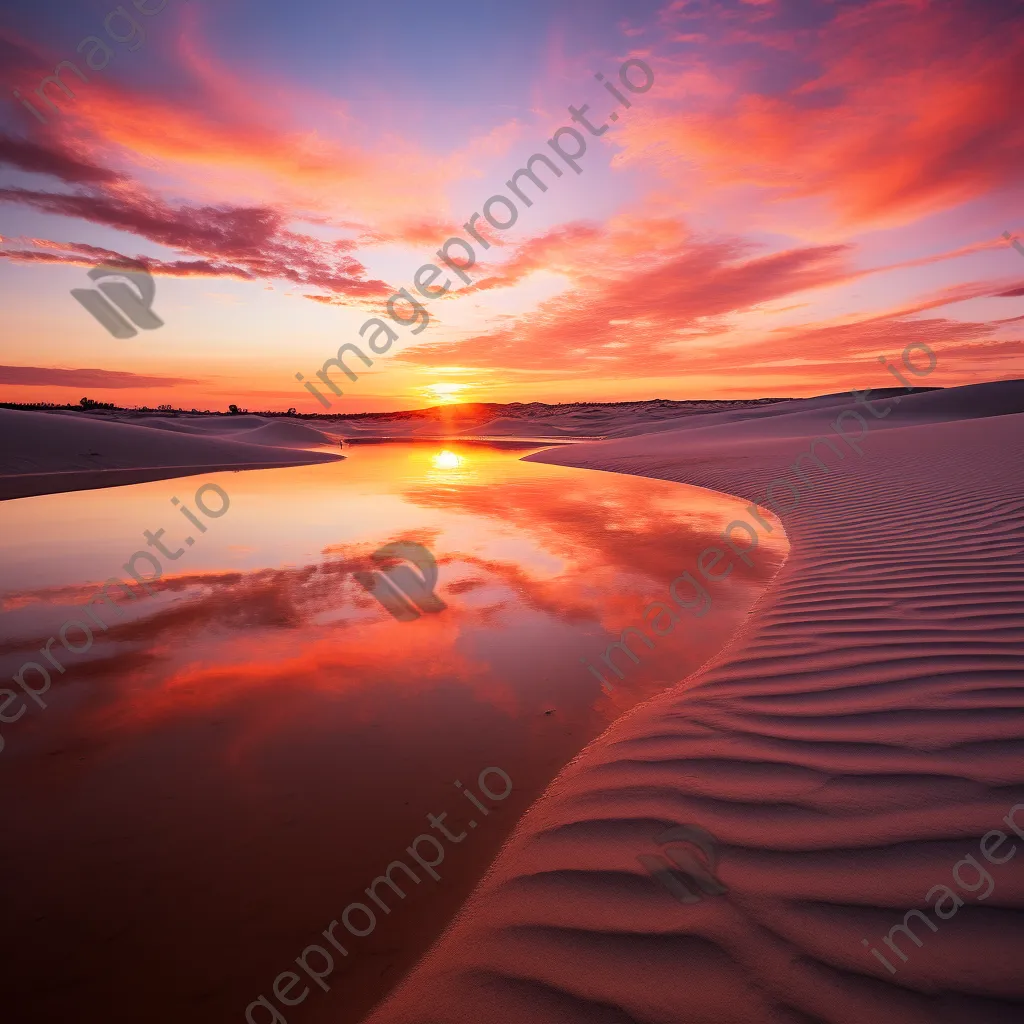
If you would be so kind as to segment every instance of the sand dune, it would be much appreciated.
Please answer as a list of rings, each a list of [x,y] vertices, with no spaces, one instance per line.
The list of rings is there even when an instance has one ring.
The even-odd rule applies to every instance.
[[[182,476],[214,469],[248,469],[331,461],[341,458],[340,454],[292,450],[331,442],[327,435],[303,424],[251,417],[164,418],[99,417],[93,414],[69,412],[37,412],[0,409],[0,499],[92,488]],[[233,428],[226,437],[225,424]]]
[[[615,403],[591,403],[548,405],[544,403],[468,404],[435,407],[429,409],[376,414],[338,419],[334,425],[343,438],[356,440],[362,437],[383,437],[407,439],[462,436],[508,438],[579,438],[609,436],[621,431],[645,432],[662,427],[676,428],[681,418],[728,410],[740,411],[766,408],[782,399],[682,401],[659,400]]]
[[[259,425],[229,436],[233,440],[239,440],[247,443],[283,447],[308,448],[312,446],[335,443],[332,434],[300,422],[286,419],[271,419]]]
[[[790,557],[738,636],[709,666],[620,720],[564,770],[526,816],[462,913],[425,960],[369,1019],[372,1024],[638,1024],[787,1022],[991,1024],[1024,1020],[1024,842],[1002,820],[1024,795],[1024,381],[906,395],[887,417],[871,421],[861,458],[852,451],[801,491],[797,507],[778,507],[792,545]],[[792,463],[850,401],[835,397],[742,413],[695,417],[672,430],[545,451],[530,459],[685,481],[758,500],[773,478],[793,479]],[[638,864],[637,854],[658,854],[655,834],[686,822],[718,838],[717,876],[729,892],[681,904]],[[954,884],[952,870],[991,829],[1002,829],[1021,850],[1001,866],[981,860],[994,881],[988,896]],[[934,932],[917,925],[921,947],[895,932],[905,963],[881,942],[912,908],[933,911],[924,894],[939,884],[953,886],[965,904]],[[896,975],[868,952],[864,938],[896,962]]]

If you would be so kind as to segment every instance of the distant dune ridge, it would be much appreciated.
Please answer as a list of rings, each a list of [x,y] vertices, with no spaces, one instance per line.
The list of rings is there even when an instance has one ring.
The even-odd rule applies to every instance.
[[[214,470],[265,468],[339,460],[341,454],[295,450],[331,443],[330,436],[304,423],[248,416],[202,417],[134,417],[127,412],[115,416],[73,412],[40,412],[0,409],[0,500],[184,476]]]
[[[1024,1019],[1024,854],[988,867],[996,882],[983,902],[962,893],[966,904],[918,947],[900,934],[909,958],[895,977],[868,951],[912,910],[932,910],[924,896],[996,826],[1021,845],[1002,820],[1024,795],[1024,380],[904,395],[890,415],[871,422],[862,458],[851,454],[789,510],[776,505],[792,545],[788,560],[730,645],[698,673],[621,718],[561,773],[527,814],[453,926],[366,1024],[750,1024],[756,1022],[863,1024],[1007,1024]],[[698,417],[647,434],[547,450],[528,459],[683,481],[757,500],[852,399],[831,397]],[[685,822],[707,830],[718,839],[717,876],[728,892],[682,906],[636,863],[659,831]]]
[[[461,403],[425,409],[350,415],[330,421],[346,439],[357,440],[362,437],[418,437],[464,435],[487,437],[539,436],[548,438],[609,436],[625,431],[647,431],[655,423],[678,425],[679,417],[752,409],[795,400],[780,398],[761,399],[672,401],[663,399],[612,403],[565,403],[554,405],[539,402],[523,403]]]

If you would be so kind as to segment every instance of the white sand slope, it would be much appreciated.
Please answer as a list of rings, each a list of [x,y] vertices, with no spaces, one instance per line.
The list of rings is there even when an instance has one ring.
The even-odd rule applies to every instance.
[[[318,430],[293,421],[283,422],[257,417],[157,418],[122,419],[75,412],[40,412],[0,409],[0,499],[101,487],[175,477],[211,470],[266,468],[338,460],[342,455],[296,449],[330,443],[330,438]]]
[[[738,637],[715,661],[680,686],[626,715],[564,770],[524,819],[466,908],[433,951],[369,1020],[374,1024],[744,1024],[759,1022],[862,1024],[989,1024],[1024,1021],[1024,842],[1001,820],[1024,796],[1024,419],[1024,381],[909,396],[887,418],[872,420],[860,459],[850,449],[827,476],[817,472],[792,511],[783,490],[779,510],[792,544],[791,555]],[[531,459],[674,479],[756,499],[774,478],[796,479],[790,465],[849,401],[819,398],[789,415],[777,408],[746,418],[546,451]],[[685,822],[718,837],[717,875],[729,892],[683,905],[642,869],[636,855],[659,853],[654,835]],[[994,882],[986,900],[977,874],[963,866],[958,888],[952,869],[993,828],[1007,832],[1018,852],[1001,866],[981,860]],[[926,910],[937,932],[910,918],[922,946],[896,932],[904,964],[881,941],[912,907]],[[924,895],[941,883],[952,887],[965,903],[950,920],[939,920]],[[861,944],[864,937],[897,964],[894,976]]]

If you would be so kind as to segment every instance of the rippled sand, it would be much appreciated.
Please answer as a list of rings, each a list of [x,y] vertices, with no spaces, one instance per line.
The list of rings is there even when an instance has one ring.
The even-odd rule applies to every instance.
[[[921,924],[922,946],[900,942],[909,957],[894,976],[869,951],[914,907],[935,915],[925,895],[934,885],[953,885],[952,868],[993,828],[1024,846],[1001,819],[1024,798],[1024,391],[1022,382],[1002,382],[907,396],[886,418],[871,420],[860,458],[851,451],[792,504],[782,491],[780,512],[792,545],[790,557],[734,641],[708,666],[618,721],[564,770],[529,812],[456,922],[419,967],[371,1018],[372,1024],[570,1024],[630,1024],[792,1022],[993,1024],[1024,1019],[1024,852],[1001,865],[987,864],[995,884],[984,902],[958,888],[965,905],[933,933]],[[679,429],[541,453],[531,459],[684,481],[755,499],[775,477],[793,478],[792,463],[851,401],[837,397],[693,420]],[[636,855],[657,852],[652,836],[683,822],[699,826],[718,838],[717,875],[729,892],[682,905],[640,867]]]

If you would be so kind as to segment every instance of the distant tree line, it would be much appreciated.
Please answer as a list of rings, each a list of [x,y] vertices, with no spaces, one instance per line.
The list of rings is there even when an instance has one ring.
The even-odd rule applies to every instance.
[[[147,406],[122,407],[110,402],[100,402],[83,396],[78,404],[46,402],[0,402],[0,408],[30,411],[59,410],[108,410],[118,412],[148,412],[165,413],[175,416],[179,414],[214,415],[214,416],[248,414],[249,410],[241,408],[235,404],[231,404],[226,412],[218,410],[200,410],[194,407],[189,410],[169,404],[162,404],[153,409]],[[338,418],[333,416],[319,417],[315,414],[299,414],[293,406],[284,412],[267,410],[254,412],[253,415],[268,417],[279,417],[288,416],[308,418]]]

